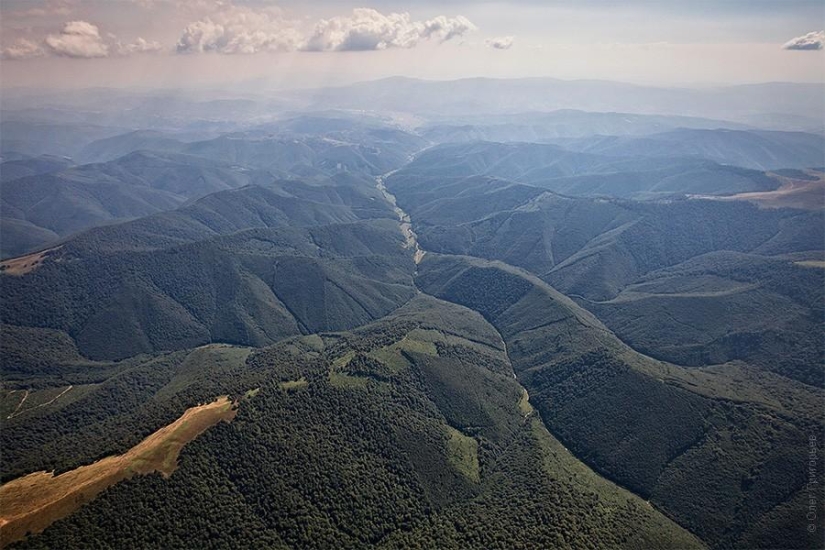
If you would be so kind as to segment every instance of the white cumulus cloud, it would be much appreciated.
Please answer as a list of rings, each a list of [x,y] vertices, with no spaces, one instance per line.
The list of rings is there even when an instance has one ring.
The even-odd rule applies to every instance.
[[[788,50],[822,50],[825,45],[825,31],[814,31],[798,37],[796,37],[785,43],[781,48]]]
[[[485,40],[486,45],[494,49],[503,50],[509,49],[513,46],[514,42],[514,36],[506,36],[502,37],[498,37]]]
[[[187,25],[178,41],[176,48],[179,53],[193,53],[216,52],[226,54],[248,54],[266,51],[291,51],[297,48],[302,38],[292,22],[284,20],[277,10],[254,11],[249,9],[232,6],[224,10]]]
[[[461,36],[476,29],[475,25],[463,16],[447,17],[442,15],[426,21],[413,21],[408,13],[397,13],[383,14],[374,9],[360,8],[353,10],[352,15],[323,19],[316,24],[314,31],[301,48],[308,51],[351,51],[380,50],[392,48],[413,48],[422,40],[436,39],[442,42]]]
[[[72,21],[65,24],[63,30],[58,34],[49,34],[45,39],[45,44],[54,55],[78,58],[87,58],[106,57],[109,53],[109,45],[105,43],[100,34],[97,26],[85,21]]]

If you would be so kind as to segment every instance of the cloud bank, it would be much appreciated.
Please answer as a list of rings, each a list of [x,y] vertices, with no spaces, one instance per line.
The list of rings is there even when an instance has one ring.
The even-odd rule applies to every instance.
[[[276,10],[259,11],[233,6],[225,10],[187,25],[176,45],[177,53],[198,53],[213,52],[225,54],[249,54],[268,51],[359,51],[382,50],[393,48],[413,48],[423,41],[432,40],[443,42],[462,36],[477,28],[464,16],[448,17],[443,15],[424,21],[413,21],[408,13],[395,13],[383,14],[377,10],[365,8],[354,9],[351,15],[319,20],[308,35],[301,32],[296,22],[284,19]]]
[[[485,44],[491,48],[501,50],[508,50],[513,46],[514,42],[514,36],[503,36],[485,40]]]
[[[781,48],[788,50],[801,50],[805,51],[818,50],[822,50],[825,45],[825,31],[814,31],[798,37],[796,37],[785,43]]]
[[[354,9],[351,16],[337,17],[317,22],[313,32],[302,48],[307,51],[359,51],[382,50],[393,48],[413,48],[423,41],[432,39],[443,42],[456,38],[476,29],[475,25],[463,16],[447,17],[442,15],[426,21],[413,21],[408,13],[392,13],[385,15],[373,9],[362,8]]]
[[[222,54],[253,54],[261,52],[294,51],[321,52],[368,51],[398,48],[413,48],[425,41],[443,43],[463,36],[478,29],[470,20],[460,15],[452,17],[441,15],[425,20],[413,20],[408,13],[382,13],[374,9],[362,8],[354,9],[351,14],[318,21],[312,25],[303,25],[297,21],[286,19],[278,8],[253,9],[229,3],[220,2],[217,9],[208,15],[186,25],[176,43],[174,50],[180,54],[199,54],[212,52]],[[124,44],[113,34],[102,34],[98,26],[87,21],[78,20],[65,23],[59,32],[50,33],[41,40],[20,39],[1,51],[4,59],[25,59],[50,55],[80,59],[100,58],[160,52],[164,49],[160,43],[139,37],[133,42]],[[508,49],[512,44],[512,36],[495,39],[491,46],[500,49]]]
[[[255,11],[233,6],[225,10],[190,24],[186,26],[176,46],[177,53],[197,53],[214,52],[226,54],[248,54],[266,51],[289,51],[297,49],[302,39],[301,35],[294,27],[293,23],[282,18],[278,10]]]
[[[101,35],[99,28],[95,25],[86,21],[78,20],[65,23],[60,32],[48,34],[42,41],[35,41],[23,38],[2,50],[3,59],[17,60],[41,57],[49,55],[53,56],[83,59],[101,58],[113,56],[126,56],[143,53],[154,53],[162,50],[161,44],[155,41],[147,41],[139,36],[134,42],[125,44],[119,41],[116,36],[110,34],[105,37]]]

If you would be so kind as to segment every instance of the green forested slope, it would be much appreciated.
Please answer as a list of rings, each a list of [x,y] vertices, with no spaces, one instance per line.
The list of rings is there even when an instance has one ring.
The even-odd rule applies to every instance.
[[[419,179],[402,172],[387,179],[403,208],[408,208],[424,250],[494,259],[525,268],[595,312],[628,343],[653,356],[685,365],[708,365],[739,359],[819,387],[825,384],[822,359],[825,354],[817,332],[822,330],[822,288],[825,272],[796,265],[788,254],[814,255],[821,250],[822,212],[761,209],[747,203],[686,200],[645,203],[621,200],[562,197],[530,187],[491,178]],[[660,284],[673,287],[652,297],[633,291],[651,285],[647,278],[695,264],[681,279],[668,275]],[[705,295],[688,289],[717,272],[730,283],[726,290]],[[736,268],[723,258],[739,258]]]
[[[640,351],[683,365],[699,365],[742,360],[820,387],[825,383],[822,366],[825,353],[821,337],[823,305],[822,269],[801,266],[787,260],[729,252],[715,252],[696,257],[675,266],[652,272],[636,283],[628,286],[614,299],[601,302],[583,302],[626,342]]]
[[[196,547],[345,548],[530,548],[545,547],[682,548],[701,547],[701,543],[641,500],[588,471],[549,434],[524,400],[496,331],[474,312],[421,296],[390,317],[354,332],[297,338],[250,354],[236,348],[206,348],[167,356],[154,365],[139,364],[126,368],[78,401],[35,417],[18,416],[12,429],[2,434],[6,444],[17,446],[15,463],[40,467],[52,456],[73,456],[78,463],[131,444],[142,430],[158,427],[170,410],[197,402],[208,392],[242,395],[247,388],[257,391],[242,400],[234,422],[218,425],[183,449],[178,470],[167,480],[159,476],[138,477],[115,486],[72,515],[14,548],[110,546],[187,548]],[[60,449],[75,436],[99,431],[124,434],[120,443],[101,448],[101,439],[81,437],[70,454]],[[56,434],[66,426],[44,456],[35,442],[20,446],[28,437]],[[94,403],[112,403],[112,391],[133,391],[117,400],[117,409],[98,410]],[[144,377],[139,387],[129,377]]]
[[[60,330],[71,336],[84,356],[97,359],[120,359],[142,353],[186,348],[215,341],[261,346],[295,334],[351,328],[382,317],[412,297],[412,259],[395,222],[389,220],[304,229],[254,230],[224,237],[149,252],[80,253],[69,245],[52,253],[40,267],[21,276],[3,275],[3,322],[9,325]]]
[[[823,433],[822,417],[814,412],[824,394],[778,377],[775,387],[745,395],[737,388],[735,369],[723,367],[699,373],[655,361],[631,351],[590,314],[536,278],[502,264],[429,254],[420,265],[417,283],[424,291],[478,310],[502,333],[514,369],[549,428],[577,455],[594,468],[643,496],[714,547],[724,548],[742,544],[770,548],[781,532],[787,548],[815,547],[818,539],[807,533],[804,511],[798,507],[807,479],[806,460],[809,436]],[[792,399],[808,404],[794,413],[771,404],[772,393],[792,392]],[[789,520],[788,510],[797,507],[796,520]]]

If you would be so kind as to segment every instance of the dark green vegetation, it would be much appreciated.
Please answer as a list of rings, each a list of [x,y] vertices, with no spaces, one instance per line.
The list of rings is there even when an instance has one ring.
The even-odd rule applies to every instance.
[[[143,251],[92,252],[88,240],[80,239],[51,253],[42,265],[24,276],[4,276],[4,322],[19,327],[56,330],[71,336],[84,356],[96,359],[121,359],[141,353],[181,349],[215,341],[261,346],[295,334],[351,328],[382,317],[412,297],[412,259],[394,222],[389,220],[301,229],[253,229],[228,236]],[[4,368],[7,373],[37,366],[15,361]],[[3,353],[4,358],[17,356],[11,350]]]
[[[698,256],[674,266],[651,272],[625,288],[611,301],[586,303],[621,338],[639,351],[683,365],[699,365],[741,360],[814,385],[825,385],[821,367],[825,349],[821,338],[824,300],[821,272],[803,267],[784,259],[729,252],[714,252]]]
[[[183,449],[178,470],[168,481],[156,476],[139,477],[115,486],[79,511],[16,548],[108,546],[335,548],[454,548],[611,547],[680,548],[699,547],[698,541],[636,497],[595,476],[565,451],[534,416],[524,416],[518,405],[521,395],[496,331],[471,311],[422,296],[382,321],[350,333],[331,333],[295,339],[253,353],[239,348],[213,347],[169,355],[154,362],[127,366],[76,401],[29,418],[21,417],[2,434],[9,442],[52,436],[64,468],[125,447],[165,420],[171,410],[203,400],[210,391],[241,396],[249,386],[258,390],[243,400],[234,422],[217,426]],[[40,443],[33,441],[4,463],[6,475],[19,465],[43,466]],[[122,438],[96,438],[90,436],[98,430],[123,434]],[[307,381],[302,386],[282,384],[299,378]],[[118,403],[114,408],[100,410],[103,403]],[[112,392],[127,392],[117,400]]]
[[[822,548],[822,540],[807,532],[807,482],[825,483],[822,470],[809,471],[810,436],[824,441],[822,405],[825,396],[822,209],[804,201],[821,189],[813,166],[822,136],[758,130],[703,118],[564,111],[512,115],[532,103],[501,107],[508,114],[452,116],[375,115],[361,110],[288,114],[276,100],[193,101],[136,94],[87,110],[23,112],[2,139],[2,255],[36,252],[0,263],[1,477],[3,482],[43,468],[64,471],[125,451],[190,407],[226,394],[240,403],[236,420],[211,429],[185,448],[174,475],[137,477],[111,487],[96,500],[18,547],[319,548]],[[290,107],[314,100],[343,105],[368,89],[375,104],[427,101],[411,92],[440,84],[407,82],[409,90],[383,81],[339,90],[341,98],[287,98]],[[795,209],[758,208],[737,194],[796,194]],[[474,81],[479,105],[504,82]],[[489,143],[474,139],[517,139],[552,143]],[[35,118],[54,118],[51,137]],[[639,92],[615,87],[616,101]],[[382,180],[400,208],[376,186]],[[459,140],[426,149],[429,140]],[[66,142],[67,128],[77,128],[74,142]],[[72,154],[72,160],[37,155]]]
[[[781,539],[783,548],[806,548],[816,545],[817,537],[806,532],[804,515],[793,518],[789,515],[806,496],[809,436],[821,437],[824,428],[819,410],[824,392],[779,377],[749,372],[751,394],[737,391],[743,374],[739,366],[727,365],[696,371],[652,360],[629,349],[588,312],[536,278],[506,266],[473,259],[428,255],[419,267],[418,285],[426,292],[480,311],[502,334],[517,378],[530,392],[531,400],[552,432],[579,457],[611,479],[641,495],[716,548],[770,546]],[[784,402],[775,400],[781,394],[788,396]],[[820,471],[815,479],[825,479]]]
[[[422,247],[435,252],[469,255],[499,260],[527,269],[557,289],[580,300],[631,345],[655,357],[687,365],[709,365],[739,359],[821,388],[825,383],[822,338],[823,271],[799,265],[784,255],[815,255],[822,250],[822,211],[765,210],[746,203],[686,200],[645,203],[618,200],[562,197],[536,187],[485,177],[442,179],[416,176],[412,165],[389,178],[386,184],[412,216]]]

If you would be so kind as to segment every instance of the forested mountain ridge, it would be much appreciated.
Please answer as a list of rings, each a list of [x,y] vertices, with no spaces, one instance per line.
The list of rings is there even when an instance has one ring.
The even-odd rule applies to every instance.
[[[641,500],[584,469],[543,427],[523,397],[496,332],[477,313],[421,295],[386,319],[349,333],[330,333],[290,340],[258,351],[213,347],[168,356],[152,365],[136,364],[74,403],[28,422],[37,434],[49,435],[60,418],[79,436],[94,430],[157,423],[135,399],[104,415],[105,420],[92,421],[84,412],[129,388],[128,378],[143,377],[142,395],[156,402],[155,409],[166,411],[216,391],[240,395],[253,386],[232,423],[218,425],[184,448],[179,469],[167,481],[158,476],[138,477],[115,486],[78,512],[15,548],[49,547],[57,541],[82,547],[93,541],[133,545],[263,545],[276,548],[310,548],[328,544],[351,548],[467,547],[508,548],[515,546],[603,544],[610,547],[701,548],[701,543]],[[2,435],[13,440],[24,426],[20,420]],[[51,446],[59,450],[71,437],[63,433]],[[206,522],[223,527],[211,534],[202,528]],[[100,443],[81,439],[79,461],[85,446]],[[125,528],[98,529],[100,522]],[[506,528],[515,522],[523,527],[514,532]],[[18,462],[32,459],[18,454]]]
[[[569,148],[551,144],[521,143],[472,142],[437,145],[423,152],[401,170],[399,175],[421,178],[454,178],[484,175],[542,187],[552,191],[571,195],[624,197],[641,199],[702,193],[712,195],[723,195],[751,191],[764,191],[776,189],[781,183],[764,172],[719,162],[712,158],[675,151],[671,154],[652,155],[647,147],[626,155],[576,150],[575,145]],[[811,164],[807,167],[817,167],[820,163],[818,157]]]
[[[19,482],[67,472],[107,457],[129,456],[123,471],[147,473],[147,459],[126,453],[177,420],[189,408],[218,401],[231,408],[224,420],[190,441],[155,474],[114,481],[101,493],[71,492],[86,504],[49,516],[61,503],[39,510],[38,528],[11,547],[326,548],[823,548],[806,516],[810,486],[825,483],[822,471],[810,469],[811,437],[825,439],[824,255],[822,135],[774,128],[806,129],[820,106],[803,102],[805,86],[746,87],[741,112],[721,121],[733,90],[681,91],[599,83],[521,82],[493,109],[491,93],[514,83],[481,79],[454,83],[381,81],[337,89],[341,96],[277,91],[224,99],[203,95],[68,90],[45,107],[14,92],[1,116],[15,122],[3,139],[0,286],[0,478]],[[651,94],[651,113],[571,111],[551,100],[561,88],[582,93],[573,103],[605,97],[601,111],[641,93]],[[768,90],[785,90],[770,124],[751,124],[750,104],[762,102]],[[671,116],[665,106],[678,97],[693,104],[688,116]],[[427,89],[457,89],[456,97],[416,97]],[[10,543],[2,526],[12,513],[0,509],[0,546]],[[13,503],[2,485],[0,503]]]
[[[395,223],[388,220],[302,229],[256,229],[161,249],[90,254],[68,244],[48,256],[37,268],[20,276],[8,275],[4,277],[4,322],[15,326],[62,330],[77,342],[79,353],[94,359],[120,359],[143,353],[181,349],[215,341],[260,346],[292,335],[350,328],[384,316],[412,297],[412,258]]]
[[[591,315],[539,280],[505,265],[475,259],[428,254],[420,265],[417,283],[427,293],[476,309],[501,332],[519,381],[525,385],[549,429],[588,464],[654,503],[714,547],[784,546],[802,549],[815,541],[788,516],[792,507],[806,497],[805,454],[809,433],[823,430],[822,420],[809,416],[823,396],[822,390],[804,390],[796,395],[808,403],[795,413],[769,405],[772,391],[766,386],[749,398],[735,397],[735,380],[741,376],[736,367],[725,365],[699,372],[654,361],[629,349]],[[743,462],[750,473],[746,483],[741,479]],[[774,380],[791,390],[794,382]],[[725,499],[719,500],[718,487],[725,487]]]
[[[823,158],[822,152],[825,147],[825,136],[801,132],[782,132],[751,129],[747,130],[723,129],[682,128],[666,132],[650,134],[642,137],[606,136],[588,137],[580,140],[559,142],[566,148],[614,156],[663,156],[676,157],[695,156],[725,164],[760,170],[792,168],[817,168],[822,164]]]
[[[14,256],[73,233],[98,225],[141,217],[180,206],[188,200],[222,190],[257,184],[269,183],[273,178],[268,173],[234,167],[194,157],[170,154],[135,152],[109,163],[78,166],[58,172],[34,175],[2,182],[0,186],[4,229],[3,256]],[[36,230],[49,232],[53,237],[31,246],[27,235],[20,235],[12,229],[17,223]]]
[[[423,248],[429,251],[497,259],[526,269],[599,314],[616,331],[653,356],[689,365],[705,365],[741,359],[822,388],[825,381],[821,360],[825,355],[825,349],[814,335],[821,329],[822,273],[783,257],[789,253],[816,258],[823,248],[818,232],[822,225],[822,212],[759,208],[743,202],[684,200],[652,202],[564,197],[534,187],[493,178],[419,178],[405,169],[387,178],[387,186],[410,213]],[[624,289],[640,283],[651,273],[704,257],[709,277],[726,256],[720,252],[752,254],[736,270],[726,269],[727,291],[713,293],[679,290],[679,280],[659,295],[633,301],[621,300]],[[696,284],[696,270],[687,284]]]
[[[398,130],[366,127],[362,130],[323,135],[274,133],[262,130],[225,134],[210,140],[185,143],[163,134],[136,132],[107,139],[89,147],[101,149],[99,153],[87,153],[86,159],[107,161],[72,167],[59,171],[43,166],[32,168],[33,174],[22,178],[2,178],[3,244],[2,257],[12,257],[40,248],[84,229],[171,210],[187,202],[219,191],[251,185],[270,185],[277,180],[298,179],[307,183],[324,183],[333,178],[376,176],[399,167],[423,145],[421,139]]]

